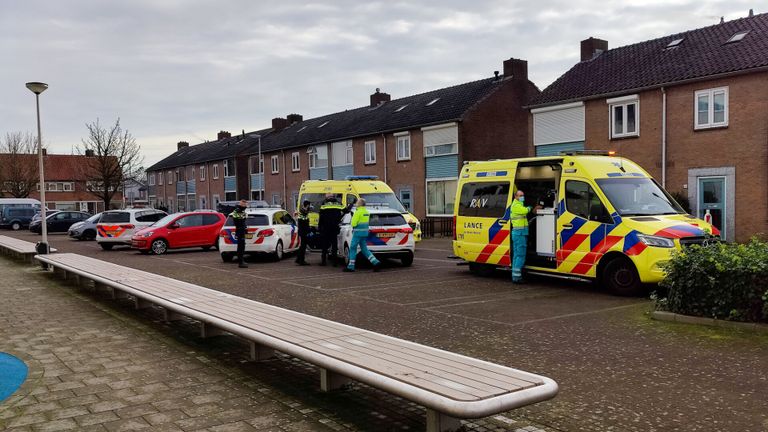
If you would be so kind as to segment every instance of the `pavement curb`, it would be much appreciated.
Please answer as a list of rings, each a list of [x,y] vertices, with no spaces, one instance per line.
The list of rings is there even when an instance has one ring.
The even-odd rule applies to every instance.
[[[768,325],[764,324],[720,320],[712,318],[698,317],[662,311],[654,311],[651,315],[652,319],[669,322],[674,322],[709,326],[714,327],[753,331],[768,334]]]

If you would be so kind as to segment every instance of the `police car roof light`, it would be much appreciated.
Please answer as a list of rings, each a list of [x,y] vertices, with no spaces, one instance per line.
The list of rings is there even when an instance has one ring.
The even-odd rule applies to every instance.
[[[347,176],[346,175],[345,180],[378,180],[378,176],[374,175],[353,175],[351,176]]]

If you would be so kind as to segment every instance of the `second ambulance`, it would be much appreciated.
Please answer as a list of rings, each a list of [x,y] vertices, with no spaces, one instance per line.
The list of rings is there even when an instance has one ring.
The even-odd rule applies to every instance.
[[[597,280],[617,295],[637,294],[644,283],[657,283],[665,276],[661,265],[670,259],[673,251],[692,244],[702,244],[720,235],[717,228],[686,213],[680,206],[647,172],[629,159],[604,155],[570,153],[559,156],[465,163],[461,170],[454,213],[456,227],[453,247],[455,255],[468,262],[472,271],[481,272],[510,265],[510,209],[515,192],[520,188],[525,192],[526,206],[543,205],[542,209],[529,214],[529,239],[525,270],[529,273]]]

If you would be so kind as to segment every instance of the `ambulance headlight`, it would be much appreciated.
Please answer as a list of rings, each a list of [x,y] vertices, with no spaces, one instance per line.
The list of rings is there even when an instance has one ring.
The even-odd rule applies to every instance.
[[[638,234],[638,239],[648,246],[666,248],[674,248],[674,241],[668,238],[650,235]]]

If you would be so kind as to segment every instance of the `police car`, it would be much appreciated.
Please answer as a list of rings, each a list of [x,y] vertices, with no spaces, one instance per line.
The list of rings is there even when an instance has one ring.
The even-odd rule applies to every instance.
[[[409,266],[413,263],[415,247],[415,241],[412,228],[407,222],[403,214],[393,209],[387,208],[366,207],[370,213],[369,226],[369,234],[366,243],[371,252],[378,258],[395,258],[400,260],[403,266]],[[353,229],[350,223],[354,209],[352,213],[346,214],[342,220],[340,232],[337,239],[339,251],[343,251],[345,263],[349,263],[349,248],[352,241]]]
[[[284,253],[295,251],[300,247],[297,224],[286,210],[279,208],[246,208],[246,235],[245,254],[271,254],[275,259],[279,260],[283,258]],[[219,233],[218,247],[223,261],[228,263],[236,256],[237,248],[237,239],[235,225],[233,219],[230,215]]]
[[[130,246],[133,234],[139,230],[149,226],[166,216],[164,211],[153,209],[139,208],[137,209],[129,209],[109,211],[103,212],[101,217],[96,225],[96,240],[100,247],[105,250],[110,250],[117,244],[127,245]]]

